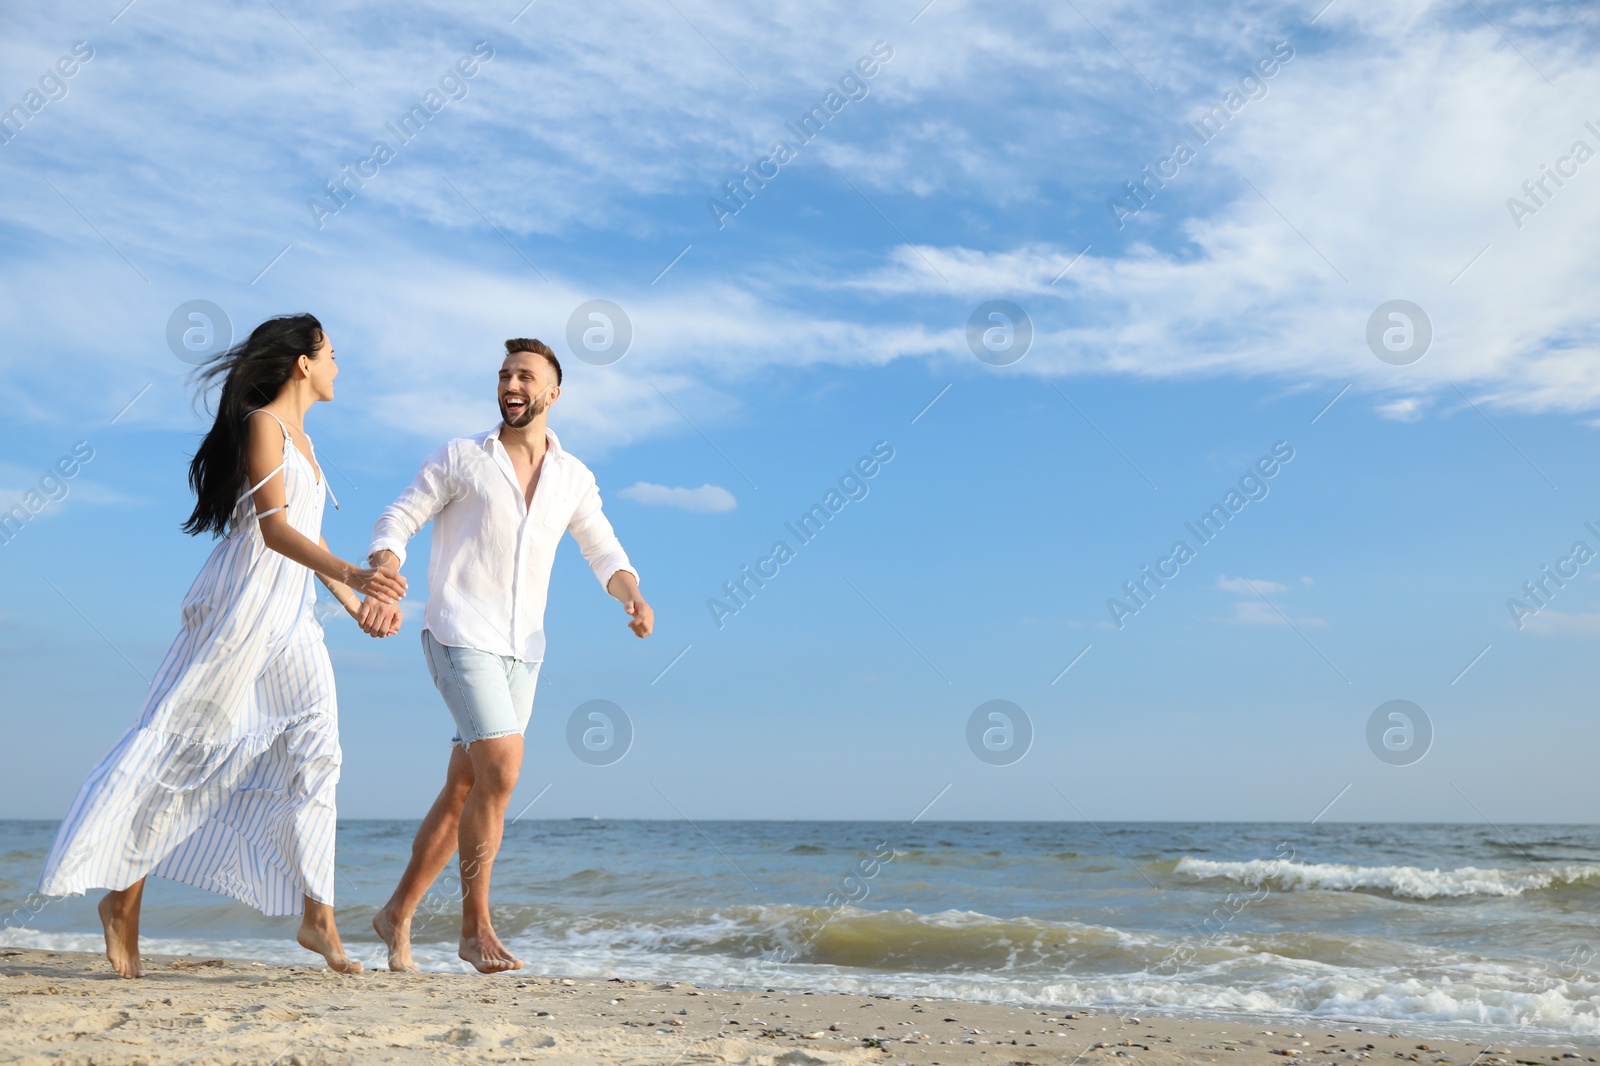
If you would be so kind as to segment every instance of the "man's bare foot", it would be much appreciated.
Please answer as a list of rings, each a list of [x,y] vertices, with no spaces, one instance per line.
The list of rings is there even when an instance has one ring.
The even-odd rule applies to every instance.
[[[116,973],[124,979],[142,978],[144,973],[138,947],[138,923],[137,896],[130,914],[126,907],[117,907],[112,897],[124,897],[125,893],[112,892],[102,899],[96,908],[103,924],[107,958]]]
[[[493,973],[521,969],[524,964],[505,947],[491,929],[485,925],[481,927],[478,936],[472,937],[464,935],[460,938],[458,956],[473,965],[480,973]]]
[[[375,931],[388,947],[388,969],[393,972],[420,972],[420,967],[414,963],[411,953],[410,928],[411,921],[409,917],[398,921],[387,906],[375,915],[372,923]]]
[[[348,957],[345,952],[334,921],[332,907],[312,900],[307,896],[304,917],[296,938],[298,943],[307,949],[323,956],[330,968],[336,972],[350,974],[361,973],[363,968],[361,963]]]

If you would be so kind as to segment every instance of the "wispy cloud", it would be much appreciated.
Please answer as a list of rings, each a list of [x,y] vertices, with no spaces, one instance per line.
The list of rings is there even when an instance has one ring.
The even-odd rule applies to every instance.
[[[1288,586],[1264,579],[1231,578],[1224,575],[1218,578],[1216,587],[1221,590],[1237,594],[1254,596],[1258,592],[1268,594],[1287,592]]]
[[[1383,417],[1392,421],[1413,422],[1421,419],[1425,405],[1424,401],[1412,396],[1377,405],[1375,409]]]
[[[37,499],[46,502],[38,517],[45,517],[73,505],[118,506],[141,502],[137,497],[80,473],[69,479],[60,478],[54,470],[28,468],[16,463],[0,462],[0,510],[5,510],[20,502],[31,493]]]
[[[639,482],[618,491],[618,495],[642,504],[664,506],[699,512],[724,512],[734,510],[737,506],[735,497],[727,489],[711,484],[704,484],[696,488],[672,487],[643,482]]]
[[[933,360],[971,366],[962,326],[976,301],[1001,295],[1021,302],[1035,323],[1034,346],[1016,371],[1041,376],[1272,376],[1296,386],[1353,381],[1390,418],[1422,417],[1428,396],[1458,382],[1478,403],[1530,410],[1600,410],[1600,319],[1583,281],[1600,271],[1600,172],[1592,161],[1518,230],[1504,201],[1587,134],[1578,101],[1600,99],[1592,22],[1562,8],[1512,22],[1524,57],[1479,17],[1427,4],[1340,0],[1306,33],[1303,8],[1252,2],[1219,19],[1173,4],[1170,18],[1110,20],[1120,57],[1070,9],[1028,3],[1003,12],[941,4],[904,37],[865,99],[807,150],[805,165],[739,215],[736,235],[715,230],[703,203],[874,39],[895,36],[860,5],[782,3],[712,20],[714,48],[666,5],[615,18],[571,19],[538,4],[513,26],[499,5],[427,6],[398,26],[375,3],[290,13],[314,49],[272,9],[240,4],[191,17],[140,4],[105,33],[119,35],[0,156],[16,275],[0,308],[0,326],[16,341],[0,354],[0,402],[25,417],[60,418],[77,383],[30,360],[32,350],[70,350],[103,367],[119,396],[184,369],[164,353],[164,316],[203,287],[243,328],[268,314],[314,306],[346,340],[351,367],[374,365],[361,418],[435,438],[493,420],[470,358],[535,330],[564,350],[566,316],[598,294],[624,305],[636,325],[634,350],[567,396],[563,412],[586,441],[607,446],[678,431],[681,421],[653,389],[727,413],[754,402],[744,385],[763,368]],[[1105,204],[1274,40],[1292,40],[1298,58],[1121,231]],[[463,100],[451,103],[321,231],[305,205],[479,38],[496,48]],[[1432,352],[1407,368],[1380,363],[1363,343],[1371,310],[1396,296],[1420,303],[1435,327]],[[80,33],[74,21],[43,10],[23,15],[3,58],[31,70]],[[186,417],[176,389],[129,414],[147,425]],[[767,251],[748,236],[796,211],[804,223]],[[101,341],[108,330],[134,339],[142,362],[111,354]],[[651,280],[690,243],[695,246],[657,286]],[[1128,66],[1158,72],[1153,91]]]
[[[1225,619],[1232,624],[1309,627],[1321,627],[1327,624],[1323,618],[1288,614],[1281,597],[1291,592],[1291,585],[1260,578],[1249,579],[1244,577],[1232,578],[1222,575],[1215,584],[1218,589],[1240,597],[1232,603],[1232,614]],[[1310,585],[1312,580],[1303,576],[1300,580],[1301,585]]]
[[[1525,631],[1541,636],[1600,637],[1600,612],[1562,612],[1547,608],[1527,618],[1524,624]]]

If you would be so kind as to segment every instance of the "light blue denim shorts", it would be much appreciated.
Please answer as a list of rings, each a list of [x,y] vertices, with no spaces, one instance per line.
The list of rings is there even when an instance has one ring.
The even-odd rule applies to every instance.
[[[439,643],[428,630],[422,630],[422,642],[430,672],[456,723],[456,732],[451,741],[467,749],[473,742],[524,733],[530,719],[541,662],[525,662],[477,649],[449,646]]]

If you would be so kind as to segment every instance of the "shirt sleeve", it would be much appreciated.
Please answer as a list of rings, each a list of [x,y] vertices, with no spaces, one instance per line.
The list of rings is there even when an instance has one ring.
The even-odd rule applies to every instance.
[[[591,477],[567,527],[603,588],[607,587],[612,576],[620,570],[626,570],[638,578],[638,571],[630,562],[608,519],[604,515],[597,485]]]
[[[383,513],[375,524],[373,539],[368,551],[368,558],[380,551],[387,550],[395,554],[401,566],[406,561],[406,543],[455,496],[455,479],[451,476],[450,447],[449,443],[427,458],[413,481]]]

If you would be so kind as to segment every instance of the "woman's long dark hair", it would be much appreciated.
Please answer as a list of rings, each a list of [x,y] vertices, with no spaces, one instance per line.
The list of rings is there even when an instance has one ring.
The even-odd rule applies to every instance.
[[[309,313],[271,318],[256,327],[246,339],[205,364],[197,376],[202,391],[208,391],[218,378],[223,379],[215,422],[191,460],[188,479],[196,498],[194,510],[182,529],[193,536],[206,531],[218,536],[224,535],[234,509],[249,486],[245,458],[247,438],[245,416],[272,401],[291,376],[300,355],[313,356],[324,335],[319,321]]]

